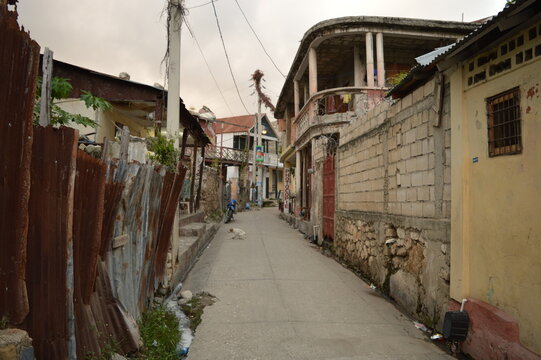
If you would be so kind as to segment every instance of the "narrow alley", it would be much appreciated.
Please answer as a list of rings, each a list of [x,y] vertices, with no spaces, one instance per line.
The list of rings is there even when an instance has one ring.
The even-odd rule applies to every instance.
[[[219,298],[215,304],[206,308],[188,358],[192,360],[215,359],[393,359],[411,360],[416,359],[453,359],[427,341],[419,330],[389,302],[380,296],[358,277],[335,261],[319,253],[302,235],[280,219],[275,208],[238,213],[233,222],[222,226],[215,238],[188,276],[183,287],[193,292],[206,291]],[[234,239],[230,228],[238,228],[246,231],[246,238]]]

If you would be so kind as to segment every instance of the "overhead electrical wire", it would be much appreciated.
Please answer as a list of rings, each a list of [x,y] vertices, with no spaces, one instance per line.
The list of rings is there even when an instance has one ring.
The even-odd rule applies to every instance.
[[[187,8],[186,9],[188,10],[197,8],[205,6],[210,4],[213,2],[209,1],[211,2],[202,3],[204,4],[197,5]],[[219,0],[214,0],[217,1]]]
[[[229,111],[232,116],[234,116],[234,115],[221,89],[214,74],[213,73],[207,60],[197,39],[194,32],[191,27],[188,21],[188,20],[184,15],[184,20],[189,32],[191,36],[194,40],[204,61],[211,76],[221,96]]]
[[[224,51],[228,65],[229,69],[231,75],[238,95],[239,99],[245,110],[247,114],[251,114],[250,113],[247,108],[243,101],[236,81],[234,75],[231,65],[229,57],[227,51],[223,36],[219,22],[215,4],[214,5],[215,0],[211,1],[213,8],[215,17],[220,36]]]
[[[278,67],[266,49],[256,32],[252,26],[244,12],[239,3],[238,0],[235,0],[236,3],[243,16],[254,35],[260,44],[263,50],[274,66],[279,73],[285,78],[287,78],[286,77]]]

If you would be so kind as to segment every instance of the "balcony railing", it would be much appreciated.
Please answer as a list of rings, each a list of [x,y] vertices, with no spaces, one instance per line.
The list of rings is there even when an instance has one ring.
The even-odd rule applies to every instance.
[[[317,126],[333,125],[350,121],[351,117],[358,116],[363,114],[378,104],[385,95],[386,89],[363,87],[345,87],[320,91],[311,96],[300,111],[295,121],[296,131],[295,141],[299,139],[312,127]]]

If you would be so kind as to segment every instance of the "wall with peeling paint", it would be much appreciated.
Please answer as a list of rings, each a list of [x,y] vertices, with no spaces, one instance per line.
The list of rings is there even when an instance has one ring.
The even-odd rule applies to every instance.
[[[499,308],[516,318],[520,328],[520,339],[523,344],[537,353],[541,353],[541,308],[538,304],[541,293],[541,245],[541,223],[539,219],[541,212],[541,142],[539,138],[541,131],[541,34],[529,41],[529,28],[484,53],[466,60],[451,76],[452,172],[451,271],[451,297],[457,300],[467,297],[479,299]],[[516,87],[520,87],[520,110],[522,129],[522,154],[489,157],[486,99]],[[473,84],[469,79],[483,70],[477,61],[480,57],[492,53],[497,54],[496,62],[511,59],[511,69],[491,76],[487,66],[487,79]],[[525,43],[503,55],[500,48],[522,35]],[[534,57],[517,64],[517,54],[522,53],[524,57],[529,49]],[[541,30],[541,22],[534,26]]]

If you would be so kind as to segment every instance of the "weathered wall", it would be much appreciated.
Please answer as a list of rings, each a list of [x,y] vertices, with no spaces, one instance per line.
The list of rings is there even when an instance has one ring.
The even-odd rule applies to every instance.
[[[446,310],[449,296],[449,255],[447,250],[450,236],[449,214],[450,210],[450,165],[449,90],[445,85],[441,124],[436,112],[439,102],[434,94],[441,89],[433,79],[411,94],[393,104],[385,102],[345,126],[340,133],[341,142],[337,155],[337,205],[334,246],[337,255],[358,269],[377,286],[397,301],[406,311],[430,325],[437,326],[442,319],[442,313]]]
[[[207,215],[221,208],[222,194],[222,190],[221,177],[218,171],[211,167],[205,166],[203,173],[203,187],[201,191],[201,209]]]
[[[541,39],[539,35],[530,41],[529,31],[533,26],[507,40],[506,44],[522,36],[525,43],[504,55],[498,51],[501,44],[466,61],[451,76],[452,94],[453,167],[452,259],[451,296],[457,300],[466,297],[476,298],[499,308],[516,318],[520,328],[520,339],[525,346],[541,355],[541,309],[538,305],[541,289],[539,278],[541,271],[541,224],[538,217],[541,212],[541,165],[539,157],[541,153],[541,85]],[[522,133],[522,154],[489,157],[488,143],[486,99],[516,87],[520,87],[520,110]],[[508,70],[493,75],[490,71],[494,63],[499,63],[510,58]],[[484,66],[479,66],[478,57],[494,52],[499,55]],[[484,70],[488,79],[471,85],[468,80]],[[525,62],[518,64],[516,60],[521,53]],[[534,56],[528,60],[526,54],[528,50]]]

